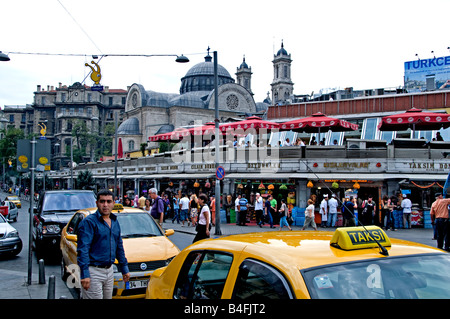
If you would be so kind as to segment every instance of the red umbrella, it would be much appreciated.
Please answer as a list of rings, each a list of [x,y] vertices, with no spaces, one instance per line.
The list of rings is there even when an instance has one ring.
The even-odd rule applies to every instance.
[[[442,128],[450,127],[450,115],[445,113],[424,112],[420,109],[412,108],[403,113],[387,116],[382,118],[380,124],[379,122],[378,129],[381,131],[399,131],[406,130],[410,127],[413,131],[418,130],[438,130]]]
[[[123,156],[123,151],[122,140],[123,139],[119,138],[118,145],[118,158],[122,158]]]
[[[255,116],[251,116],[246,119],[246,120],[234,122],[226,123],[220,125],[219,128],[222,132],[226,132],[230,130],[236,130],[240,129],[245,130],[250,129],[254,129],[258,132],[261,128],[262,129],[270,130],[279,128],[279,124],[274,122],[263,120],[259,117]]]
[[[188,129],[183,128],[179,128],[171,132],[154,135],[149,137],[149,141],[153,142],[162,141],[167,141],[171,140],[173,141],[177,141],[181,139],[185,136],[189,136],[191,134]]]
[[[176,142],[182,139],[183,137],[193,135],[211,135],[215,133],[215,122],[209,122],[204,125],[193,127],[188,129],[184,128],[180,128],[175,130],[171,132],[154,135],[149,137],[149,141],[153,142],[160,141],[166,141],[171,140]]]
[[[351,123],[347,121],[335,118],[329,117],[324,114],[319,112],[314,114],[310,117],[303,118],[295,120],[285,122],[280,124],[280,130],[291,130],[296,132],[319,133],[323,128],[325,132],[326,131],[331,130],[336,132],[345,131],[357,130],[359,125]]]

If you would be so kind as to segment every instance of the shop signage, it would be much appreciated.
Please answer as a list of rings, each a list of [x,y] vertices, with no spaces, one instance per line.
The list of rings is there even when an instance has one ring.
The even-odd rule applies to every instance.
[[[433,170],[437,169],[441,170],[446,169],[450,169],[450,163],[427,163],[429,162],[422,163],[412,162],[414,163],[409,163],[409,168],[414,169],[418,169]]]
[[[269,162],[265,163],[247,163],[247,168],[250,169],[254,168],[258,169],[263,168],[281,168],[281,163],[279,162]]]
[[[191,167],[192,170],[204,170],[208,171],[216,169],[215,168],[215,164],[192,164]]]
[[[323,164],[325,168],[341,168],[345,169],[350,168],[368,168],[370,163],[368,162],[326,162]]]
[[[178,170],[178,166],[176,165],[172,165],[174,166],[161,166],[160,169],[161,171],[172,170]]]

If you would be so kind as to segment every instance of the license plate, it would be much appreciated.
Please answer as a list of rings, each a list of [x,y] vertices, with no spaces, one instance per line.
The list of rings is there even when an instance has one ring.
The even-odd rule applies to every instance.
[[[147,287],[148,283],[148,280],[138,280],[134,281],[129,281],[129,289],[142,288],[143,288]]]

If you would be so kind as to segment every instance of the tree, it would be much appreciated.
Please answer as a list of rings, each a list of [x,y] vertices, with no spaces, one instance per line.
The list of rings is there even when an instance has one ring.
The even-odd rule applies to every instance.
[[[81,171],[79,172],[76,180],[76,184],[78,189],[93,189],[95,186],[95,181],[93,177],[91,172],[88,170],[84,170],[86,171]]]
[[[0,130],[1,135],[5,136],[0,140],[0,158],[1,164],[5,164],[6,168],[9,166],[8,162],[10,161],[12,163],[10,173],[7,175],[15,175],[16,169],[17,144],[17,141],[24,138],[24,134],[23,130],[17,129],[13,127],[10,127],[6,129]]]
[[[140,146],[140,151],[142,152],[142,156],[145,156],[146,146],[147,148],[147,143],[141,143]]]

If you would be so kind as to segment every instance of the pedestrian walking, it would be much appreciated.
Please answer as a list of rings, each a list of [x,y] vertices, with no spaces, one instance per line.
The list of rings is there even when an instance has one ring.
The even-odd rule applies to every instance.
[[[450,251],[449,238],[448,234],[449,230],[449,216],[448,205],[450,205],[450,199],[444,199],[442,193],[435,194],[436,201],[432,204],[430,212],[432,224],[435,224],[436,228],[437,236],[437,248],[447,250],[445,251]]]
[[[373,199],[372,195],[369,195],[367,200],[364,201],[362,205],[363,205],[362,217],[363,225],[373,225],[374,223],[374,218],[376,211],[376,205]]]
[[[238,194],[236,199],[235,202],[235,213],[236,225],[239,225],[240,221],[239,222],[240,208],[239,203],[241,198],[241,194]]]
[[[305,230],[310,224],[317,232],[317,226],[314,219],[315,219],[314,210],[315,210],[314,203],[312,199],[308,199],[307,203],[308,205],[305,210],[305,219],[304,224],[302,228],[302,230]]]
[[[192,226],[196,226],[197,222],[199,205],[198,203],[198,199],[196,195],[197,194],[192,194],[190,199],[189,206],[189,215]],[[189,221],[188,223],[188,227],[190,225]]]
[[[412,203],[407,194],[403,194],[403,199],[401,203],[401,207],[403,208],[403,224],[404,228],[411,229],[411,219],[412,207]]]
[[[172,201],[173,203],[173,207],[174,215],[172,219],[172,223],[174,223],[175,219],[177,220],[177,224],[181,223],[180,222],[180,200],[178,197],[180,196],[177,194],[175,194]]]
[[[337,219],[337,214],[338,202],[336,199],[336,195],[332,193],[332,197],[328,200],[328,211],[327,226],[330,227],[335,227]]]
[[[263,200],[260,194],[261,193],[256,193],[255,204],[255,210],[256,220],[259,227],[262,227],[263,219],[263,209],[264,205]]]
[[[147,212],[147,213],[151,213],[151,208],[152,208],[151,204],[151,200],[147,198],[146,197],[144,205],[143,210]]]
[[[271,206],[271,202],[270,200],[271,196],[269,196],[265,202],[264,207],[264,211],[265,219],[268,220],[270,227],[270,228],[274,228],[273,224],[273,220],[272,213],[273,207]]]
[[[349,227],[356,226],[355,216],[354,213],[355,209],[357,209],[357,203],[355,199],[351,196],[349,199],[348,195],[345,199],[344,204],[342,208],[342,213],[344,221],[344,227]]]
[[[151,188],[149,191],[150,196],[153,201],[152,205],[151,214],[154,219],[162,226],[164,217],[165,209],[164,201],[163,200],[158,194],[158,192],[156,188]]]
[[[242,226],[246,226],[247,215],[248,209],[248,201],[245,194],[243,194],[240,199],[239,202],[239,225]]]
[[[328,196],[329,195],[325,194],[323,195],[323,199],[320,205],[320,213],[322,218],[321,223],[321,227],[325,228],[327,225],[328,206]]]
[[[200,194],[198,198],[198,203],[201,208],[200,212],[198,216],[198,222],[196,228],[197,233],[193,241],[193,243],[200,240],[205,239],[210,237],[211,221],[211,215],[210,210],[207,203],[208,199],[208,197],[204,194]]]
[[[215,196],[213,194],[210,198],[210,204],[209,204],[211,215],[211,222],[213,226],[215,226],[216,214]]]
[[[78,231],[77,252],[77,263],[80,268],[80,275],[83,299],[112,299],[114,278],[114,271],[112,266],[117,258],[124,282],[129,281],[130,275],[121,236],[120,226],[115,215],[111,214],[114,204],[114,194],[108,190],[101,190],[97,195],[97,211],[83,219],[80,224]]]
[[[289,230],[292,230],[287,221],[288,216],[289,218],[290,213],[288,207],[287,207],[285,199],[282,199],[281,202],[280,211],[279,209],[280,223],[279,227],[280,226],[279,230],[281,231],[284,226],[287,226]]]
[[[182,227],[184,227],[185,221],[187,221],[189,226],[189,199],[185,193],[183,193],[179,203],[180,211],[180,219],[182,223]]]

